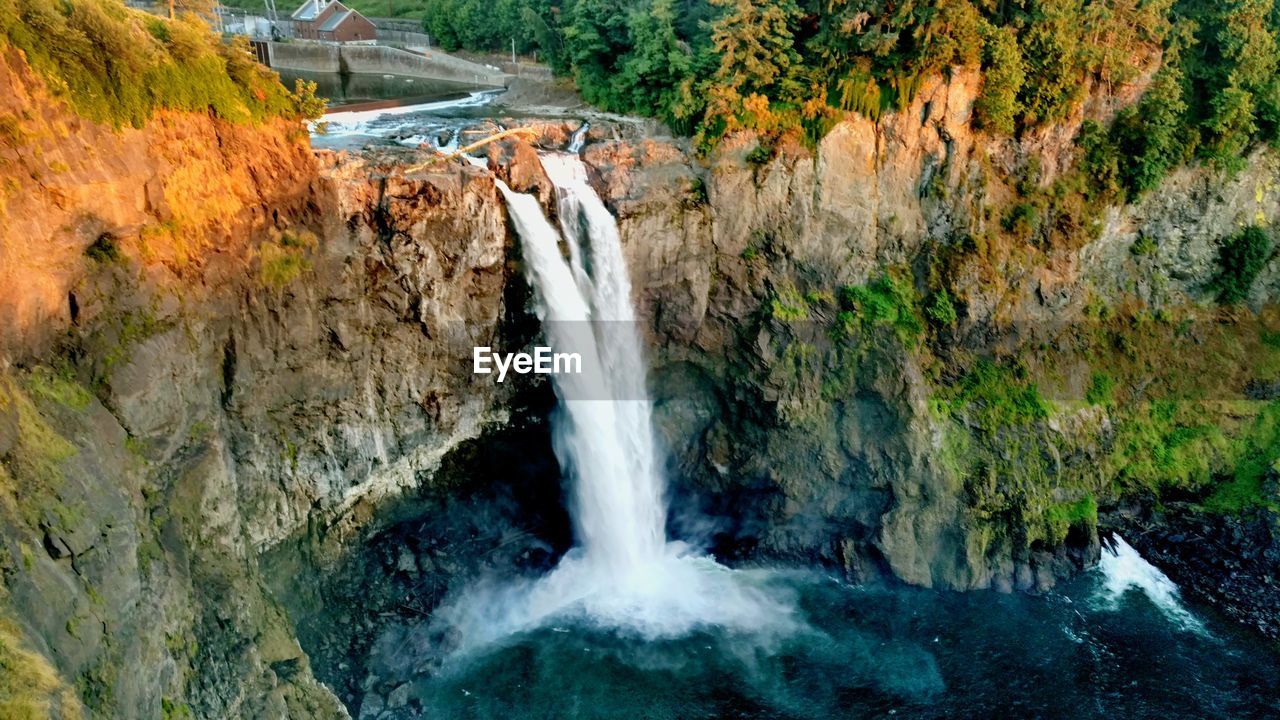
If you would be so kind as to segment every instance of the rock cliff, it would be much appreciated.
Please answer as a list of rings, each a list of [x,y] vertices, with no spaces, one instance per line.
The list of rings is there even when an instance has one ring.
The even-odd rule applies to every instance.
[[[369,524],[381,499],[427,482],[450,449],[506,416],[500,388],[475,384],[466,361],[473,345],[495,343],[506,308],[507,242],[504,217],[490,176],[458,165],[409,180],[391,178],[373,162],[313,155],[303,129],[284,124],[234,125],[202,116],[164,114],[141,130],[114,131],[79,120],[49,96],[16,54],[3,55],[5,141],[0,156],[8,220],[0,236],[0,286],[4,367],[0,389],[0,589],[22,645],[45,657],[95,716],[341,717],[346,710],[314,680],[289,620],[259,570],[259,554],[313,526],[319,528],[332,556],[356,530]]]
[[[522,347],[536,336],[515,245],[491,174],[456,161],[420,166],[427,154],[391,148],[355,154],[312,152],[300,127],[231,125],[205,116],[162,114],[144,129],[114,131],[74,118],[11,53],[0,56],[0,76],[15,91],[0,100],[0,178],[7,221],[0,235],[0,599],[23,652],[46,661],[96,716],[341,717],[368,697],[375,710],[395,693],[366,683],[364,663],[382,623],[421,620],[453,580],[486,568],[545,568],[570,542],[548,435],[549,389],[536,381],[499,385],[470,373],[472,346]],[[1208,309],[1218,241],[1241,224],[1276,218],[1275,156],[1261,151],[1234,177],[1188,168],[1136,204],[1108,210],[1082,243],[1013,242],[1001,214],[1022,195],[1044,191],[1071,171],[1076,131],[1087,117],[1103,119],[1125,96],[1094,99],[1071,121],[1016,142],[975,135],[968,122],[977,79],[959,72],[923,87],[909,107],[880,121],[845,120],[813,148],[736,135],[704,158],[675,138],[617,139],[597,127],[584,154],[597,186],[618,217],[653,355],[651,385],[671,460],[673,527],[730,559],[829,564],[857,580],[888,578],[943,588],[1042,589],[1097,559],[1098,505],[1143,498],[1124,471],[1112,405],[1082,401],[1091,374],[1071,353],[1053,368],[1038,348],[1115,326],[1098,310],[1136,303],[1150,313]],[[511,144],[493,151],[492,169],[551,200],[531,147]],[[1253,287],[1254,308],[1275,297],[1280,275],[1272,263]],[[1261,364],[1225,373],[1234,389],[1271,378]],[[1051,409],[1030,383],[1053,376],[1065,394]],[[1020,415],[986,422],[1013,387]],[[569,129],[552,123],[542,144],[561,147]],[[1017,356],[1017,373],[987,361]],[[999,393],[983,380],[1008,371]],[[940,311],[944,288],[960,310]]]

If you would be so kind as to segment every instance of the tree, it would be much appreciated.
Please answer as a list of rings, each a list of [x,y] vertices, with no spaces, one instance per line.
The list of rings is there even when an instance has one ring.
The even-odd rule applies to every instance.
[[[607,110],[618,111],[627,110],[625,94],[616,81],[621,71],[622,62],[632,49],[627,10],[629,3],[624,0],[577,0],[569,11],[569,21],[563,31],[566,51],[572,65],[575,79],[585,99]]]
[[[693,64],[689,47],[681,42],[676,33],[674,0],[652,0],[652,4],[640,6],[629,15],[628,27],[633,49],[623,60],[619,82],[627,92],[629,107],[654,109],[669,123],[686,121],[698,110],[687,103],[693,98],[680,92],[691,76]]]
[[[1021,110],[1018,96],[1026,76],[1021,53],[1013,29],[985,24],[983,32],[983,83],[981,92],[975,103],[974,112],[979,125],[992,132],[1007,135],[1014,133],[1016,120]]]
[[[1020,37],[1021,48],[1028,76],[1019,97],[1027,120],[1031,123],[1054,121],[1063,118],[1082,94],[1086,66],[1082,54],[1080,1],[1076,0],[1035,0],[1027,4],[1032,10],[1030,21]]]
[[[801,13],[793,0],[712,0],[713,4],[727,8],[727,12],[712,27],[712,43],[721,60],[710,85],[708,112],[723,121],[726,129],[734,127],[741,112],[752,117],[747,123],[759,128],[771,124],[770,99],[788,101],[796,99],[802,87],[797,78],[803,64],[795,46],[791,25]]]
[[[212,19],[214,14],[215,0],[168,0],[168,13],[171,20],[176,18],[178,14],[190,12],[200,16],[206,19]]]
[[[716,76],[717,83],[741,97],[754,93],[768,94],[772,91],[784,97],[797,88],[796,77],[802,61],[795,47],[791,25],[800,15],[799,7],[791,0],[713,0],[713,4],[728,8],[728,12],[712,26],[712,42],[722,60]]]
[[[1185,158],[1187,145],[1187,106],[1183,91],[1183,74],[1175,57],[1169,57],[1167,62],[1156,75],[1147,91],[1137,106],[1124,109],[1119,113],[1111,131],[1116,145],[1122,183],[1132,198],[1155,187],[1169,171]]]

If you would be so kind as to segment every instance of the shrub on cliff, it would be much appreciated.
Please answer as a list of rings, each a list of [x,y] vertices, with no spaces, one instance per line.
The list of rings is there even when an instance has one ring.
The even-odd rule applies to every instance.
[[[1219,302],[1226,304],[1236,304],[1246,300],[1254,283],[1270,256],[1272,247],[1270,239],[1264,229],[1255,225],[1246,227],[1224,239],[1219,243],[1219,271],[1212,283],[1212,289],[1216,292]]]
[[[118,0],[0,0],[0,44],[22,50],[29,65],[43,77],[52,92],[65,100],[78,115],[118,126],[142,126],[159,108],[208,113],[235,122],[260,121],[270,117],[302,118],[318,115],[313,88],[301,85],[293,94],[280,85],[277,75],[254,62],[244,41],[224,41],[213,35],[202,21],[190,15],[173,22],[124,7]]]

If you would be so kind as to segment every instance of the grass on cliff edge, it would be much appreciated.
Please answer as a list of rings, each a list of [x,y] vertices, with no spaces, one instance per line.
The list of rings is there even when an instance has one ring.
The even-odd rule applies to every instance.
[[[323,101],[314,98],[314,84],[298,83],[293,93],[282,86],[277,75],[254,62],[244,41],[225,41],[217,37],[194,15],[173,21],[124,7],[119,0],[0,0],[0,45],[22,50],[29,65],[43,77],[52,92],[65,100],[82,117],[116,126],[141,126],[159,109],[209,113],[232,122],[256,122],[275,117],[303,119],[317,117],[323,112]]]
[[[66,720],[77,720],[84,716],[79,700],[71,689],[61,681],[56,671],[44,657],[23,647],[17,629],[7,621],[0,618],[0,716],[9,720],[45,720],[51,718]]]

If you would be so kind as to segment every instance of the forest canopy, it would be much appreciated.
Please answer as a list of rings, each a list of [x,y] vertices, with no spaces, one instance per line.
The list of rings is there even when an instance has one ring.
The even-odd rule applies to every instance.
[[[1147,100],[1120,118],[1113,142],[1130,158],[1118,172],[1132,188],[1146,188],[1171,164],[1193,155],[1228,163],[1256,138],[1275,139],[1280,121],[1280,86],[1276,77],[1280,11],[1268,0],[422,0],[425,29],[446,49],[505,50],[514,42],[520,53],[536,52],[560,74],[572,76],[587,101],[607,110],[658,116],[679,132],[713,138],[738,127],[773,132],[796,130],[818,138],[846,111],[874,118],[908,103],[924,79],[963,65],[982,69],[984,83],[975,108],[974,124],[996,134],[1010,134],[1068,116],[1091,82],[1116,86],[1146,69],[1160,67]]]

